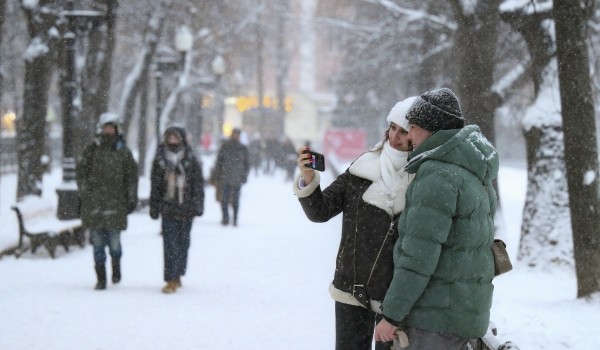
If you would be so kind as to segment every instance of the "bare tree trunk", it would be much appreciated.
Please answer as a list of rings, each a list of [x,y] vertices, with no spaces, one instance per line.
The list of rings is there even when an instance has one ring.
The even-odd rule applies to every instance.
[[[52,55],[55,39],[48,32],[55,24],[56,17],[52,12],[39,10],[46,5],[44,1],[40,1],[36,7],[21,7],[27,21],[27,28],[31,41],[30,45],[37,48],[46,46],[46,50],[29,51],[25,55],[24,85],[23,104],[23,115],[17,126],[17,152],[18,160],[17,201],[28,195],[41,195],[42,191],[40,185],[43,177],[44,167],[42,160],[45,150],[46,135],[45,131],[48,95],[51,74],[54,61]]]
[[[435,58],[427,53],[436,45],[436,39],[439,34],[436,30],[431,27],[430,23],[426,22],[422,33],[423,37],[419,44],[420,46],[420,53],[424,58],[419,66],[419,79],[415,79],[415,83],[418,91],[421,92],[429,90],[433,87],[438,86],[435,82],[435,76],[437,76],[437,67],[439,67],[439,62],[437,62]],[[432,14],[433,7],[439,3],[428,2],[425,6],[427,6],[427,12]]]
[[[285,106],[285,101],[286,93],[285,82],[287,75],[289,63],[288,59],[289,55],[286,55],[286,47],[285,43],[286,33],[285,24],[286,24],[284,16],[289,12],[289,5],[286,0],[280,0],[277,18],[276,47],[275,46],[277,64],[276,83],[279,119],[285,121],[286,111]],[[281,124],[285,129],[285,122]],[[282,135],[285,130],[281,130]]]
[[[539,94],[543,78],[543,73],[545,69],[554,55],[554,45],[551,33],[541,24],[552,17],[552,10],[538,12],[521,11],[517,10],[513,12],[504,12],[501,16],[503,21],[511,25],[514,30],[521,34],[527,45],[529,53],[531,58],[528,70],[529,76],[534,85],[535,97]]]
[[[115,32],[116,30],[116,21],[117,17],[116,12],[119,2],[118,0],[106,0],[107,4],[106,31],[104,39],[105,47],[104,52],[105,56],[101,63],[101,67],[99,77],[99,89],[96,119],[99,115],[99,114],[109,109],[109,103],[112,74],[112,66],[114,53],[116,42]]]
[[[554,1],[554,6],[558,67],[564,135],[564,145],[566,154],[567,178],[569,189],[571,216],[578,286],[578,297],[585,297],[600,290],[600,205],[598,195],[598,184],[599,170],[595,118],[588,57],[588,49],[586,44],[588,19],[592,9],[592,3],[578,0]]]
[[[522,228],[518,258],[531,266],[547,267],[551,263],[573,266],[572,251],[572,241],[570,236],[563,233],[569,232],[569,204],[564,157],[564,150],[562,140],[563,134],[559,125],[541,125],[532,127],[524,133],[527,149],[528,178],[525,205],[523,211]]]
[[[119,113],[123,121],[123,128],[128,131],[132,118],[135,105],[135,101],[141,87],[141,82],[148,74],[150,67],[151,61],[154,56],[160,35],[164,22],[164,12],[160,6],[159,10],[151,12],[148,16],[148,26],[145,31],[144,38],[145,45],[140,57],[133,68],[130,74],[125,80],[125,85],[119,107]]]
[[[4,31],[3,26],[5,21],[6,15],[6,0],[0,0],[0,49],[3,49],[2,44],[3,35]],[[2,61],[0,57],[0,107],[2,107],[3,86],[4,78],[4,67]]]
[[[148,113],[149,77],[149,73],[147,72],[142,83],[141,88],[139,95],[138,141],[138,176],[145,176],[145,171],[147,147],[147,131]]]
[[[540,97],[543,101],[539,102],[540,95],[556,96],[558,88],[553,83],[556,79],[553,38],[544,23],[551,19],[552,11],[533,12],[517,9],[511,12],[503,12],[501,18],[521,35],[527,44],[530,60],[526,72],[532,83],[535,97],[532,109],[539,111],[532,117],[536,124],[526,128],[524,134],[526,139],[528,175],[526,196],[525,200],[518,257],[530,265],[543,266],[552,263],[573,265],[572,252],[573,246],[571,237],[567,237],[568,228],[556,225],[569,222],[567,190],[565,179],[565,164],[564,147],[559,144],[563,137],[558,115],[550,116],[551,112],[556,114],[556,108],[546,108],[548,98]],[[551,125],[547,122],[540,124],[538,120],[557,120],[556,124]],[[525,124],[531,124],[526,115]]]
[[[100,114],[108,111],[108,100],[110,95],[112,58],[115,44],[114,32],[116,0],[108,0],[105,20],[96,27],[92,28],[89,33],[88,44],[86,55],[86,64],[81,75],[81,109],[78,120],[75,123],[76,130],[73,144],[75,156],[80,154],[85,146],[97,131],[96,126]]]
[[[23,116],[17,126],[17,138],[18,146],[17,151],[19,167],[18,174],[17,201],[28,195],[41,195],[42,191],[39,185],[42,181],[44,168],[41,162],[44,152],[46,136],[45,132],[48,94],[51,68],[51,61],[48,54],[38,56],[25,62],[24,97]]]
[[[491,143],[495,144],[494,121],[495,111],[499,104],[499,100],[493,97],[492,91],[496,41],[498,36],[499,10],[499,0],[489,0],[479,1],[473,13],[462,8],[462,2],[454,0],[451,2],[458,25],[456,36],[455,52],[458,60],[457,93],[460,98],[463,114],[467,122],[477,124]]]

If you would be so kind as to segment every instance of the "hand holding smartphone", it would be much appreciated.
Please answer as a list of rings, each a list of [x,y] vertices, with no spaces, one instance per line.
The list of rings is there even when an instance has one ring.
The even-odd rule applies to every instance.
[[[321,172],[325,170],[325,159],[323,154],[316,152],[308,150],[303,151],[303,153],[310,155],[309,160],[310,158],[310,163],[306,165],[308,167]]]

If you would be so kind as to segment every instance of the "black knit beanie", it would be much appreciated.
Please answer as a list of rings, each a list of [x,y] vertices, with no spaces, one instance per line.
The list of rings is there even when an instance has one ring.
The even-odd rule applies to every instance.
[[[432,132],[435,132],[439,130],[456,129],[464,127],[464,120],[458,100],[454,93],[449,88],[441,88],[425,92],[418,98],[414,102],[409,109],[406,116],[410,124],[414,124]]]

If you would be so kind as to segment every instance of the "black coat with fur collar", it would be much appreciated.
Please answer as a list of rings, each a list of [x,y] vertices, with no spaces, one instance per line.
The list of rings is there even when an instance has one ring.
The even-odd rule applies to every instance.
[[[382,209],[367,203],[361,198],[372,183],[372,181],[353,175],[347,170],[322,192],[320,185],[306,197],[299,196],[299,200],[306,215],[312,222],[325,222],[343,212],[342,235],[336,261],[336,269],[332,286],[341,291],[352,294],[359,300],[358,293],[360,287],[355,289],[355,285],[364,287],[371,300],[382,301],[393,275],[393,249],[397,236],[397,219],[399,214],[392,216]]]
[[[166,186],[165,175],[167,161],[165,157],[166,147],[161,144],[158,149],[152,164],[151,177],[150,210],[150,216],[155,219],[159,218],[159,213],[164,218],[179,220],[191,220],[196,216],[202,216],[204,209],[204,180],[200,161],[195,156],[190,147],[185,147],[185,154],[180,162],[185,172],[185,180],[184,199],[182,204],[165,199]]]

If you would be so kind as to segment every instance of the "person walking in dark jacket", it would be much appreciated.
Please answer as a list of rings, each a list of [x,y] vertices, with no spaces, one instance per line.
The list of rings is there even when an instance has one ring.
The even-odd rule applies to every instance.
[[[232,132],[230,139],[225,142],[219,149],[215,166],[216,174],[216,180],[221,185],[222,189],[221,207],[222,209],[222,225],[228,225],[230,221],[229,210],[229,204],[231,204],[233,211],[233,225],[238,226],[239,202],[242,184],[246,183],[250,167],[248,150],[240,141],[241,130],[236,128]]]
[[[382,304],[384,318],[376,327],[375,340],[388,341],[399,335],[409,350],[426,349],[459,350],[471,339],[482,337],[488,328],[493,289],[494,265],[491,247],[494,240],[494,218],[496,207],[496,196],[492,182],[497,176],[499,165],[497,152],[475,125],[465,126],[458,100],[451,90],[444,88],[425,92],[414,102],[407,114],[410,123],[409,138],[415,147],[406,166],[406,172],[416,175],[406,192],[406,205],[398,224],[398,239],[394,248],[394,274]]]
[[[343,212],[343,219],[341,239],[337,257],[335,273],[329,291],[335,302],[336,340],[336,350],[364,350],[371,349],[375,324],[380,318],[380,306],[393,274],[392,250],[396,237],[395,233],[397,218],[404,208],[404,195],[410,181],[409,176],[403,171],[411,147],[407,136],[408,122],[404,116],[414,98],[409,98],[396,104],[387,117],[389,127],[382,142],[356,159],[345,172],[337,177],[331,185],[321,191],[319,173],[306,166],[310,161],[304,151],[310,148],[306,146],[300,148],[297,162],[300,172],[294,181],[293,189],[307,217],[314,222],[325,222]],[[377,342],[376,349],[390,349],[390,344]]]
[[[121,279],[121,264],[122,248],[120,240],[120,231],[127,229],[127,215],[133,211],[137,205],[138,175],[137,164],[133,157],[131,152],[126,146],[125,141],[119,130],[118,116],[113,113],[103,113],[99,119],[99,125],[100,132],[95,141],[86,147],[77,162],[76,167],[76,178],[81,204],[80,208],[82,225],[90,231],[90,238],[93,248],[95,267],[97,278],[96,290],[104,290],[106,286],[106,254],[105,249],[108,245],[112,266],[112,283],[119,283]]]
[[[164,260],[164,279],[167,283],[162,291],[168,294],[173,293],[182,286],[181,277],[186,274],[189,247],[191,239],[190,234],[194,217],[203,215],[204,207],[204,180],[201,165],[188,144],[185,130],[178,127],[170,127],[165,131],[163,142],[158,149],[152,165],[151,176],[150,215],[152,219],[158,219],[162,215],[162,229]]]

